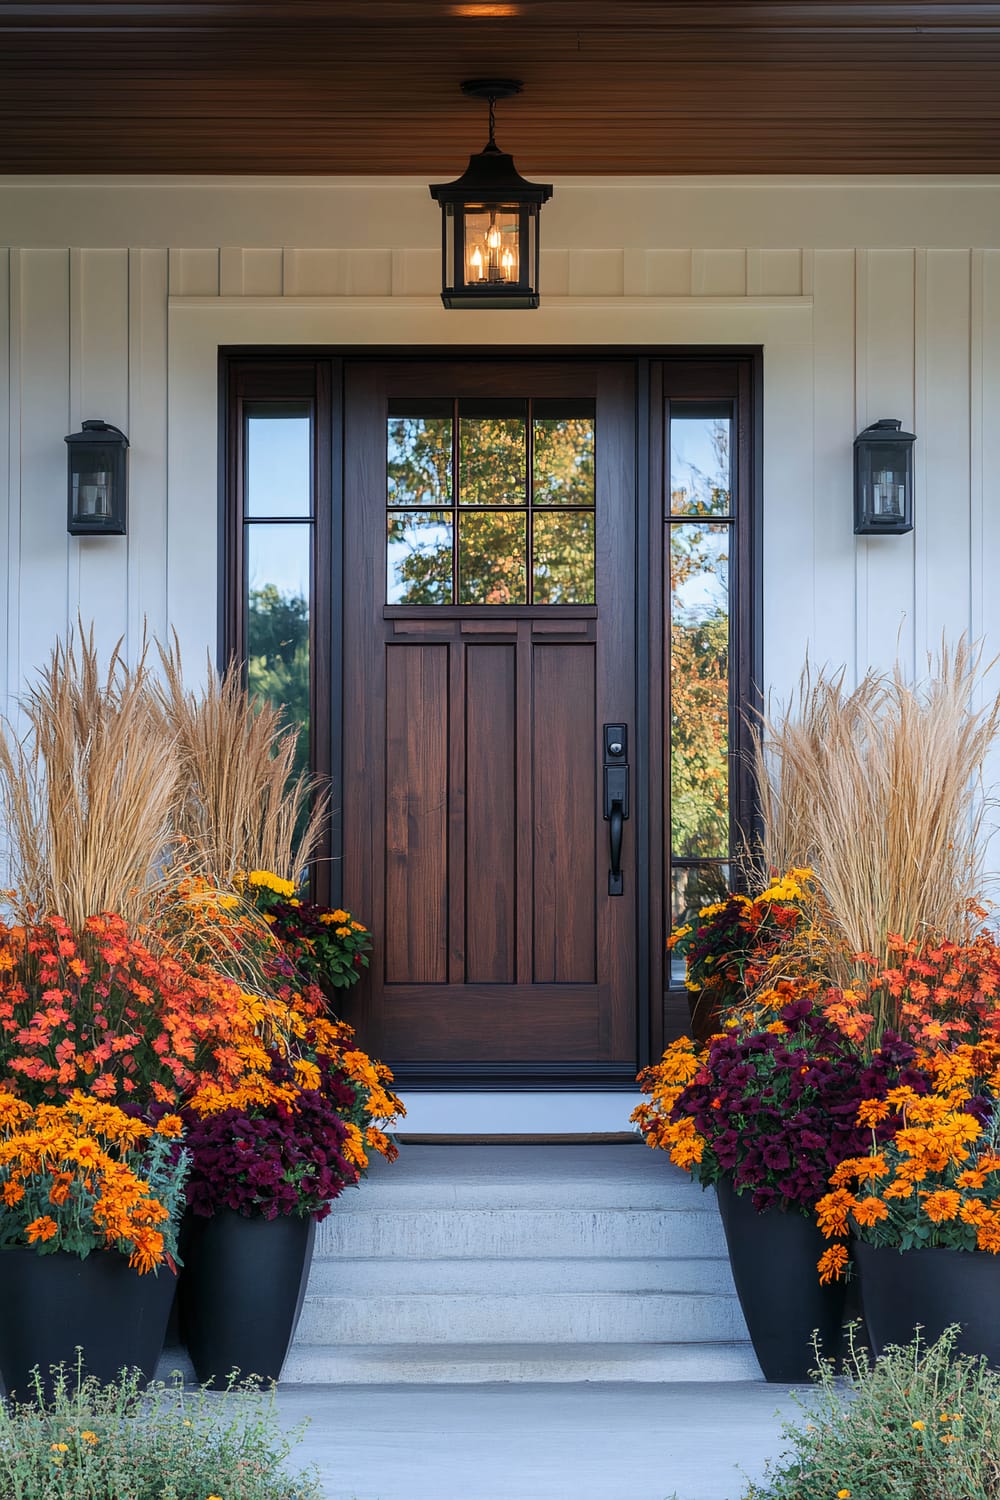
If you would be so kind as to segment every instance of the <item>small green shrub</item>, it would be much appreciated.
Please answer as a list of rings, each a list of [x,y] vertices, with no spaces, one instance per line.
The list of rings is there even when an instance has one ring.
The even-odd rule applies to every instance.
[[[136,1378],[126,1374],[114,1385],[104,1386],[73,1371],[57,1373],[51,1403],[30,1403],[0,1402],[0,1497],[19,1500],[320,1500],[322,1493],[314,1473],[290,1474],[283,1466],[302,1435],[302,1427],[285,1434],[279,1426],[273,1397],[235,1384],[218,1393],[157,1384],[142,1391]]]
[[[922,1500],[997,1500],[1000,1495],[1000,1377],[983,1361],[954,1354],[957,1327],[950,1328],[930,1346],[917,1337],[908,1346],[892,1346],[874,1363],[857,1342],[856,1326],[850,1330],[849,1353],[842,1378],[836,1378],[831,1363],[818,1360],[813,1392],[792,1398],[802,1407],[802,1419],[782,1427],[786,1447],[779,1460],[769,1463],[762,1481],[749,1487],[744,1500]]]

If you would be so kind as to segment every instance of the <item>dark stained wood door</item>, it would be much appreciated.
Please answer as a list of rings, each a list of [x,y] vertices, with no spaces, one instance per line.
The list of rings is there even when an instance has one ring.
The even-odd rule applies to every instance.
[[[487,361],[349,362],[345,373],[344,556],[343,864],[345,905],[365,914],[376,936],[370,972],[357,993],[352,1015],[365,1042],[406,1075],[625,1078],[637,1062],[635,817],[624,823],[621,895],[609,895],[610,825],[604,818],[604,724],[635,725],[635,395],[630,364]],[[567,458],[569,439],[584,445]]]

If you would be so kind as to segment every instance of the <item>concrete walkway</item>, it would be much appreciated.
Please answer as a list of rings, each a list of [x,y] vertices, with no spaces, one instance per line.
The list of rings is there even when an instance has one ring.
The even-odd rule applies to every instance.
[[[327,1500],[669,1500],[741,1500],[749,1478],[761,1476],[765,1459],[779,1455],[781,1421],[796,1417],[797,1409],[786,1388],[761,1382],[717,1383],[340,1387],[281,1386],[277,1403],[286,1426],[309,1418],[307,1438],[295,1456],[320,1470]]]

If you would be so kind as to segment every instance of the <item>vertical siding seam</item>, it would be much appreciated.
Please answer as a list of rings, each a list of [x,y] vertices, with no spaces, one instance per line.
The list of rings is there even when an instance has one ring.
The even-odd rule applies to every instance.
[[[4,714],[10,711],[9,697],[13,689],[11,666],[17,654],[16,610],[19,592],[19,532],[20,486],[18,482],[17,463],[19,452],[19,349],[18,326],[19,308],[15,293],[15,267],[19,265],[19,251],[10,246],[7,253],[7,273],[3,292],[7,315],[7,345],[6,354],[7,376],[6,409],[4,416],[7,426],[6,474],[7,504],[5,523],[6,542],[2,673]]]
[[[80,247],[70,247],[68,258],[68,273],[67,412],[70,431],[78,430],[82,421],[84,364],[83,345],[82,251]],[[81,547],[79,539],[67,542],[66,593],[65,622],[68,631],[80,617],[81,599]]]
[[[865,426],[868,397],[868,293],[869,251],[855,248],[855,298],[854,317],[855,341],[855,434]],[[855,643],[854,686],[862,680],[870,659],[869,610],[869,545],[866,539],[856,537],[855,542]]]
[[[930,649],[929,630],[929,593],[927,529],[929,512],[926,462],[914,463],[912,595],[914,659],[912,670],[916,675],[917,659]],[[913,270],[913,345],[912,349],[913,379],[912,403],[914,430],[919,436],[928,432],[928,378],[927,359],[929,308],[929,286],[927,252],[926,248],[915,248]]]
[[[982,638],[984,617],[984,496],[983,492],[984,384],[985,260],[983,250],[971,249],[970,254],[969,301],[970,340],[969,345],[969,508],[970,536],[969,559],[969,633],[973,640]],[[976,700],[979,707],[984,706],[986,699],[985,685],[981,678],[977,681]]]
[[[131,443],[134,437],[133,428],[133,380],[134,370],[133,347],[133,249],[129,246],[126,251],[125,274],[126,333],[125,346],[126,374],[125,387],[126,431]],[[127,516],[125,544],[124,605],[124,640],[126,660],[131,664],[137,631],[132,628],[133,592],[132,572],[133,552],[131,528],[131,462],[129,462],[126,492]]]

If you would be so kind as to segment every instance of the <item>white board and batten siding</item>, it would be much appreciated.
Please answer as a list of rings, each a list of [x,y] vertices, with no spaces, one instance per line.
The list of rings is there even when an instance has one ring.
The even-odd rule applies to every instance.
[[[941,640],[967,632],[1000,649],[1000,176],[948,178],[805,178],[565,179],[542,216],[542,307],[534,312],[445,312],[439,301],[438,213],[423,182],[405,179],[0,178],[0,694],[12,698],[79,613],[106,649],[122,635],[133,653],[144,632],[178,631],[188,669],[197,672],[217,632],[217,352],[219,345],[761,345],[764,350],[764,688],[779,701],[792,692],[804,659],[847,666],[850,681],[897,658],[917,674]],[[70,538],[65,531],[65,434],[95,415],[122,426],[130,440],[130,526],[125,538]],[[901,538],[855,538],[852,528],[852,441],[858,430],[883,415],[917,433],[915,531]],[[603,1128],[593,1095],[581,1127]],[[622,1097],[603,1117],[620,1125]]]

